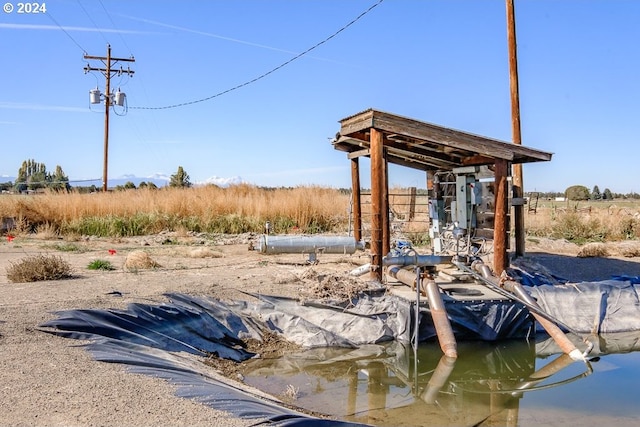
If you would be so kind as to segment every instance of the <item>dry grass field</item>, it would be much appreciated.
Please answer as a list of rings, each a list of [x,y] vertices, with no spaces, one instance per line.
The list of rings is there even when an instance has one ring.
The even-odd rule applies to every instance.
[[[0,195],[0,217],[16,218],[16,232],[33,232],[56,235],[90,235],[104,237],[123,237],[155,234],[162,231],[187,231],[237,234],[263,231],[268,220],[274,233],[284,233],[296,230],[303,232],[326,232],[347,224],[349,196],[334,189],[315,187],[299,187],[287,189],[264,189],[247,185],[240,185],[227,188],[208,186],[183,189],[176,188],[142,189],[90,194],[52,192],[35,195]]]
[[[526,234],[530,236],[545,237],[555,239],[564,239],[579,244],[583,244],[591,242],[616,242],[630,240],[636,240],[640,238],[640,201],[615,200],[615,201],[581,202],[541,202],[535,212],[530,211],[526,216],[525,221]]]
[[[35,195],[0,195],[0,217],[14,219],[13,233],[38,234],[44,237],[63,237],[73,239],[81,236],[124,237],[151,235],[166,231],[235,234],[264,231],[265,223],[269,222],[273,233],[310,233],[345,232],[349,230],[350,194],[341,190],[314,186],[289,188],[269,189],[246,185],[239,185],[226,188],[207,186],[184,189],[178,188],[141,189],[89,194],[52,192]],[[539,201],[534,212],[530,209],[525,218],[525,229],[528,237],[564,240],[581,245],[588,243],[634,241],[640,239],[640,201],[619,200],[592,202],[569,202]],[[390,207],[397,224],[411,238],[419,239],[418,245],[427,243],[425,238],[429,226],[426,195],[417,195],[414,206],[415,215],[409,215],[408,189],[394,188],[390,196]],[[368,222],[367,196],[363,196],[363,222],[366,230]]]

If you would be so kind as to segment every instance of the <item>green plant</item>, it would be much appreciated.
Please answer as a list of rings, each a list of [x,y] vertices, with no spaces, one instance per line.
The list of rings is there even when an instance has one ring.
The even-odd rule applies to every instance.
[[[72,277],[73,268],[65,261],[60,257],[55,255],[37,255],[30,256],[19,261],[11,264],[7,267],[7,277],[10,282],[31,282],[49,280],[57,280]]]
[[[557,239],[565,239],[571,242],[579,244],[583,244],[587,242],[601,242],[605,240],[607,236],[607,231],[603,227],[598,219],[590,219],[581,217],[578,213],[570,212],[560,216],[552,228],[551,237]]]
[[[52,247],[52,248],[62,252],[81,252],[82,250],[79,246],[73,243],[58,243],[50,246]]]
[[[426,232],[407,232],[405,233],[414,246],[422,247],[430,245],[431,241],[428,231]]]
[[[90,264],[86,267],[90,270],[105,270],[109,271],[111,270],[115,270],[115,268],[111,263],[110,261],[100,259],[96,259],[89,263]]]

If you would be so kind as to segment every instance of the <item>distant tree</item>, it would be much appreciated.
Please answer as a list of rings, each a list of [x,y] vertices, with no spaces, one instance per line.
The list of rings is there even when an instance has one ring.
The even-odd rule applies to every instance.
[[[142,189],[147,188],[147,184],[148,185],[146,181],[141,181],[138,186],[139,189]]]
[[[602,195],[597,185],[595,185],[592,190],[591,193],[591,199],[594,200],[600,200],[602,199]]]
[[[177,171],[175,174],[171,175],[169,185],[171,187],[191,187],[190,177],[183,168],[182,166],[179,166]]]
[[[51,177],[50,182],[50,187],[55,190],[62,191],[60,190],[69,191],[71,187],[70,186],[68,177],[64,173],[61,166],[57,165],[54,173]]]
[[[136,189],[136,188],[135,184],[131,181],[127,181],[124,185],[123,187],[125,190],[132,189]]]
[[[10,191],[13,187],[14,189],[14,185],[13,183],[9,181],[9,182],[0,183],[0,191]]]
[[[16,181],[16,189],[21,192],[28,189],[33,190],[44,187],[46,182],[47,173],[46,172],[46,166],[42,163],[37,163],[34,159],[24,160],[18,171],[18,175]]]
[[[27,190],[27,189],[34,190],[47,187],[59,190],[70,190],[69,179],[58,164],[53,174],[48,173],[45,163],[37,163],[34,159],[24,160],[18,171],[18,175],[15,184],[16,190],[20,192]]]
[[[565,196],[568,200],[579,201],[589,200],[590,196],[589,190],[585,186],[579,185],[573,185],[575,186],[568,187],[565,191]]]
[[[603,193],[602,198],[606,200],[613,200],[614,198],[613,194],[612,193],[609,188],[605,188],[604,192]]]
[[[157,185],[153,182],[148,182],[147,184],[147,188],[150,189],[158,189]]]

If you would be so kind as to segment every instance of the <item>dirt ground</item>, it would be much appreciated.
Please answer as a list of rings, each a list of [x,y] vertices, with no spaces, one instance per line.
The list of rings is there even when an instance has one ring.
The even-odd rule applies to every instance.
[[[78,308],[124,308],[131,302],[164,302],[166,292],[179,292],[234,300],[252,298],[239,291],[302,297],[320,295],[329,288],[328,284],[339,279],[348,281],[347,291],[356,291],[361,282],[348,276],[349,271],[369,261],[364,253],[352,255],[321,255],[317,265],[309,265],[304,255],[265,255],[248,249],[252,236],[207,236],[163,234],[138,238],[120,239],[89,239],[71,242],[60,239],[45,239],[19,236],[10,241],[3,236],[0,245],[0,400],[0,425],[25,426],[91,426],[124,425],[151,426],[246,426],[253,422],[231,418],[224,413],[190,400],[174,397],[172,386],[163,380],[129,373],[120,365],[95,362],[81,346],[82,342],[57,337],[37,330],[38,325],[55,317],[55,311]],[[607,279],[615,274],[640,275],[640,257],[577,258],[578,248],[562,242],[537,241],[528,243],[528,256],[562,277],[574,281]],[[13,284],[7,279],[6,268],[30,255],[51,254],[59,256],[73,266],[74,278],[64,280]],[[158,266],[153,268],[124,267],[127,257],[139,250],[145,251]],[[90,270],[86,267],[94,260],[110,261],[115,270]]]

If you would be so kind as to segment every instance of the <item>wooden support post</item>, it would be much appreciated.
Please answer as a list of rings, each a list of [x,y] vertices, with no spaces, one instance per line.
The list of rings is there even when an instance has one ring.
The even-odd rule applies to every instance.
[[[352,209],[354,232],[354,236],[357,242],[358,241],[362,240],[362,228],[361,205],[360,175],[359,171],[359,158],[357,157],[351,159],[351,169],[352,191]]]
[[[383,137],[382,133],[371,127],[370,139],[371,177],[371,264],[372,274],[376,280],[382,281],[382,229],[383,199],[382,195],[383,191],[384,162],[383,147]]]
[[[507,248],[507,225],[508,203],[508,187],[507,183],[508,167],[508,162],[503,159],[496,159],[495,164],[495,208],[494,231],[494,258],[493,267],[495,275],[499,277],[504,270],[508,267]]]
[[[416,207],[417,191],[416,187],[411,187],[409,188],[410,194],[409,207],[408,220],[410,221],[414,219],[415,215]]]
[[[390,220],[389,197],[387,153],[383,148],[383,174],[382,178],[383,182],[382,205],[382,257],[390,252],[390,243],[391,239],[390,234]]]
[[[507,18],[507,27],[509,58],[510,80],[512,129],[513,144],[521,145],[521,128],[520,121],[519,88],[517,57],[516,26],[515,19],[514,0],[506,0]],[[525,252],[525,242],[524,209],[524,205],[514,205],[514,212],[515,242],[515,256],[524,256]],[[513,164],[513,171],[512,183],[513,191],[513,198],[524,198],[523,175],[522,164]]]

